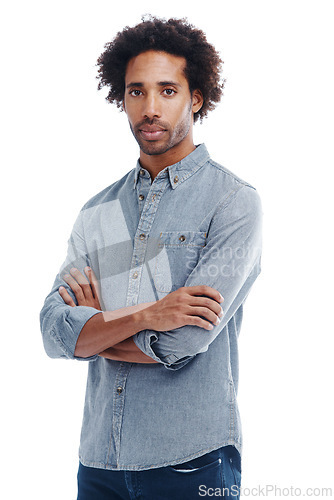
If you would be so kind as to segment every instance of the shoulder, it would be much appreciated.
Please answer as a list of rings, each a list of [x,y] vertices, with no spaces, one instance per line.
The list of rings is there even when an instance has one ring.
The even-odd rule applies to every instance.
[[[224,166],[209,158],[208,160],[208,164],[210,165],[212,169],[216,169],[219,174],[218,174],[221,178],[226,183],[232,187],[239,188],[243,186],[246,186],[254,190],[255,190],[255,187],[243,179],[241,178],[231,171]]]
[[[114,200],[118,198],[122,190],[123,190],[130,185],[132,187],[134,175],[134,168],[120,179],[116,181],[99,192],[93,196],[85,203],[81,209],[83,211]]]
[[[262,208],[260,195],[254,186],[231,171],[224,166],[209,158],[207,162],[207,167],[211,170],[211,174],[215,191],[219,192],[218,201],[215,212],[230,211],[234,213],[234,215],[245,213],[250,214],[252,213],[256,216],[260,217],[262,214]]]
[[[216,237],[221,238],[225,245],[228,245],[227,241],[231,242],[237,241],[240,248],[244,246],[256,249],[256,256],[261,250],[263,213],[261,199],[256,188],[248,182],[242,179],[221,165],[210,160],[211,167],[216,169],[216,181],[220,192],[211,223],[212,234]]]

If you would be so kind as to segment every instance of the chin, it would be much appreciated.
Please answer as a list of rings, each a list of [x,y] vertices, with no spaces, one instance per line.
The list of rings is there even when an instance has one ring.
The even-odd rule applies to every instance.
[[[163,154],[172,148],[168,145],[161,145],[152,143],[150,144],[144,144],[138,141],[141,151],[147,155],[159,155]]]

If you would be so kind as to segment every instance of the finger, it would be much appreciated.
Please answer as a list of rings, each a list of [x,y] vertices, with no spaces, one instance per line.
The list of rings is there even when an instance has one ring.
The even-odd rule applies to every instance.
[[[58,291],[60,295],[66,304],[72,307],[75,307],[76,305],[73,300],[72,298],[66,289],[66,288],[61,286]]]
[[[197,326],[203,328],[207,330],[212,330],[214,327],[211,323],[198,316],[186,316],[186,324],[188,325],[192,325]]]
[[[196,295],[208,296],[215,300],[219,303],[223,302],[224,300],[223,296],[221,295],[219,291],[209,286],[205,285],[196,285],[198,286],[185,287],[186,291],[190,294],[195,296]]]
[[[92,297],[92,292],[90,284],[86,277],[76,268],[74,267],[70,269],[71,276],[72,275],[75,279],[76,281],[80,286],[83,292],[84,297],[87,299],[91,299]]]
[[[74,293],[78,302],[79,306],[80,305],[85,301],[85,296],[83,292],[82,288],[74,278],[69,274],[65,274],[63,277],[64,281],[68,284]]]
[[[89,279],[94,298],[96,298],[99,300],[100,300],[100,296],[99,283],[96,277],[94,272],[91,268],[87,266],[85,269],[85,271]]]
[[[212,310],[215,314],[221,318],[223,316],[224,312],[220,304],[219,304],[214,300],[207,297],[192,296],[189,305],[194,306],[199,306],[208,308]]]
[[[216,326],[220,324],[221,320],[218,315],[213,312],[212,310],[205,307],[191,307],[189,310],[189,315],[198,316],[208,320]]]

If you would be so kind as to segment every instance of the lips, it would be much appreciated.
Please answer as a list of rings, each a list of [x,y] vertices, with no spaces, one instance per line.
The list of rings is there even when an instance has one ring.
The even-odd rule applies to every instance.
[[[141,127],[140,126],[139,131],[142,137],[146,140],[157,140],[161,138],[164,134],[166,130],[160,127],[153,125],[154,126],[145,125]]]

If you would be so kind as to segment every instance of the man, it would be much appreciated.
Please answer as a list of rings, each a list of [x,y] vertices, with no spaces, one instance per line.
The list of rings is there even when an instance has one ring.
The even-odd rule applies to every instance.
[[[109,87],[108,100],[125,110],[133,134],[140,147],[140,158],[133,170],[89,200],[79,213],[69,241],[68,254],[41,311],[41,327],[46,352],[50,357],[89,360],[89,368],[79,456],[78,499],[191,499],[207,495],[238,497],[240,482],[241,427],[236,397],[238,386],[238,355],[237,340],[241,325],[244,301],[260,271],[261,241],[261,203],[254,188],[211,159],[204,145],[195,146],[193,142],[193,123],[207,114],[220,99],[223,86],[220,82],[221,60],[202,32],[182,20],[150,18],[117,34],[98,60],[100,83]]]

